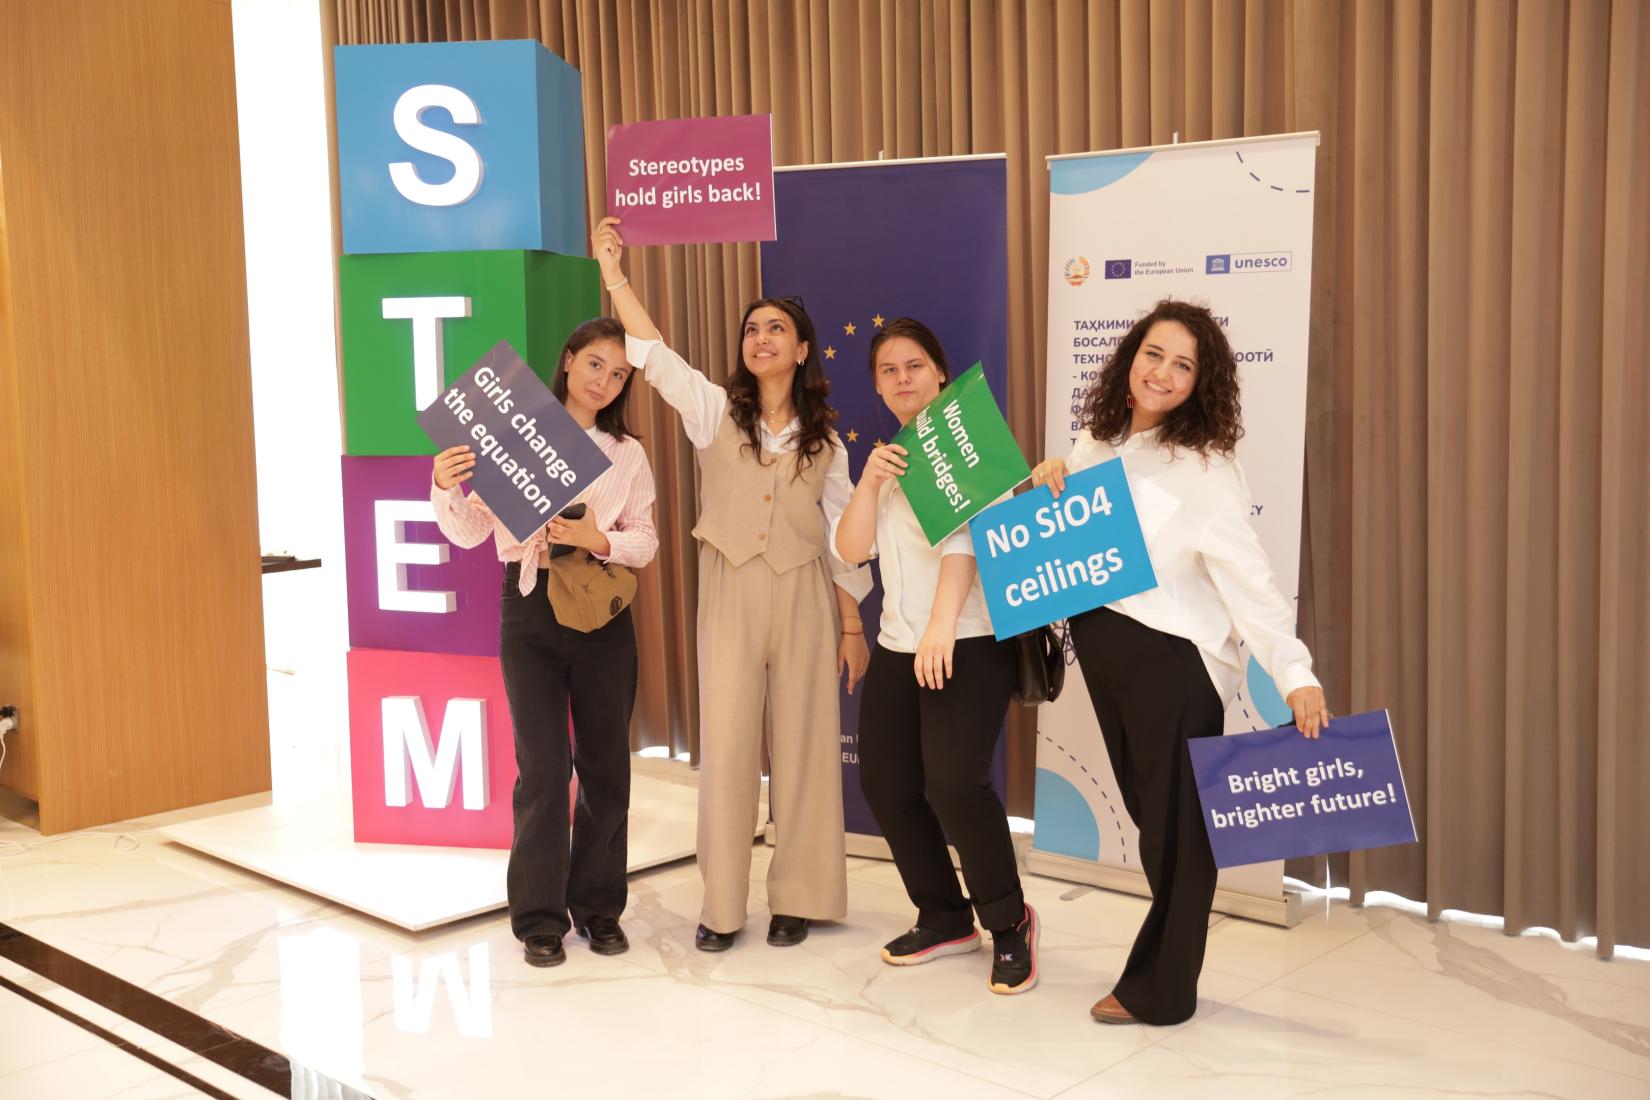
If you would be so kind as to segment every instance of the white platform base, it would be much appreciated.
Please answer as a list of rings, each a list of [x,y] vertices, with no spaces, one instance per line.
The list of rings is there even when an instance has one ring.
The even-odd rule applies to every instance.
[[[1118,892],[1150,897],[1150,889],[1143,874],[1071,857],[1031,849],[1026,853],[1025,866],[1033,873],[1070,882],[1087,884]],[[1298,892],[1286,889],[1276,898],[1258,896],[1221,888],[1215,892],[1213,911],[1288,928],[1294,928],[1301,920],[1301,899]]]
[[[271,805],[165,826],[157,831],[167,839],[411,931],[420,931],[505,907],[506,852],[497,850],[354,843],[349,803],[340,801],[316,806]],[[629,835],[629,868],[631,872],[694,856],[698,773],[683,762],[634,757]]]

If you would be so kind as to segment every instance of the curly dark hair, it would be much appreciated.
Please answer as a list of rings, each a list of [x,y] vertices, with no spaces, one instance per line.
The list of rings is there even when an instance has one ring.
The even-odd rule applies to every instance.
[[[1230,458],[1243,432],[1236,362],[1228,341],[1218,321],[1206,307],[1171,299],[1162,299],[1125,334],[1084,399],[1081,422],[1095,438],[1115,442],[1123,438],[1131,423],[1129,376],[1133,361],[1151,327],[1160,322],[1172,321],[1183,325],[1195,339],[1197,368],[1193,391],[1184,403],[1169,414],[1160,425],[1159,441],[1174,447],[1185,447],[1206,456],[1212,453]]]
[[[927,325],[911,317],[899,317],[888,321],[871,340],[868,353],[868,369],[875,385],[877,356],[882,345],[892,338],[902,337],[912,340],[928,355],[940,373],[942,386],[951,381],[951,370],[943,347],[937,337]]]
[[[608,317],[598,317],[582,322],[568,337],[561,354],[551,388],[554,398],[565,404],[568,392],[567,368],[574,356],[590,344],[603,339],[616,341],[622,349],[625,343],[625,330],[618,320]],[[627,377],[617,398],[596,413],[596,426],[619,440],[640,437],[628,426],[626,413],[633,380],[638,371],[633,370]]]
[[[727,385],[730,416],[747,438],[747,445],[759,461],[763,461],[759,422],[760,393],[758,380],[744,364],[742,348],[744,329],[752,313],[765,306],[778,309],[789,317],[796,329],[799,341],[807,343],[806,359],[795,369],[790,394],[792,405],[801,425],[797,448],[798,460],[796,476],[830,449],[837,413],[828,403],[830,384],[819,355],[814,325],[807,313],[797,301],[784,298],[761,298],[750,303],[743,312],[738,331],[740,349]]]

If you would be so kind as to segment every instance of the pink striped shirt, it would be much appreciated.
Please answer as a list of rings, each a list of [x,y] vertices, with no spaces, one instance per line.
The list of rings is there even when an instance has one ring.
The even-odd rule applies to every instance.
[[[586,431],[614,464],[574,499],[585,502],[612,549],[606,560],[632,568],[642,568],[654,558],[658,545],[653,513],[656,491],[653,475],[641,443],[634,438],[620,440],[597,427]],[[465,548],[477,546],[492,534],[500,561],[521,563],[519,587],[524,596],[535,588],[538,558],[550,547],[543,527],[523,542],[518,542],[475,493],[465,494],[460,485],[444,491],[431,480],[431,501],[440,530],[452,543]]]

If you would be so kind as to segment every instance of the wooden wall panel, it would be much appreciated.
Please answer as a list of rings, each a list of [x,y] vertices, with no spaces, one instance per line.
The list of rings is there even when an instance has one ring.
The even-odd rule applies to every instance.
[[[249,361],[230,6],[215,0],[148,0],[143,4],[0,0],[0,156],[4,165],[27,545],[42,829],[52,832],[268,789],[269,772]]]
[[[24,723],[31,721],[34,707],[29,610],[29,567],[22,479],[16,473],[22,469],[23,447],[20,431],[22,421],[17,399],[17,370],[4,197],[5,185],[4,158],[0,155],[0,704],[18,705]],[[25,728],[8,736],[4,760],[0,762],[0,783],[34,798],[38,797],[38,750]]]

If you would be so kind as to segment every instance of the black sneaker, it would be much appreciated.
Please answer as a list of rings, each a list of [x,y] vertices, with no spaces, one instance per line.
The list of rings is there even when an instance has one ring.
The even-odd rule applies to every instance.
[[[523,942],[524,959],[528,964],[538,967],[550,967],[562,964],[566,958],[561,936],[553,934],[534,934],[526,937]]]
[[[971,926],[966,934],[942,933],[914,926],[910,930],[886,944],[881,951],[882,960],[890,965],[901,966],[919,965],[942,957],[973,952],[980,948],[982,939],[977,929]]]
[[[989,985],[991,992],[1008,995],[1022,993],[1034,987],[1037,981],[1037,944],[1040,931],[1040,923],[1033,908],[1027,904],[1021,921],[1010,930],[994,933],[994,952]]]
[[[585,925],[578,928],[578,933],[589,941],[593,953],[606,956],[621,954],[628,950],[628,941],[618,921],[610,916],[599,916],[591,918]]]

